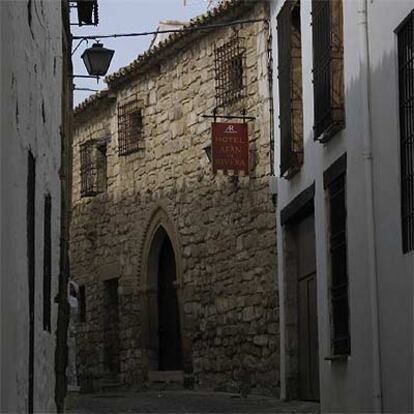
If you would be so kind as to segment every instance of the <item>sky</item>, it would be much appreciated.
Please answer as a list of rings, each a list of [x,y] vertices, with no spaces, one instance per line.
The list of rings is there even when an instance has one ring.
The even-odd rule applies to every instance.
[[[99,0],[99,23],[97,27],[91,26],[72,26],[72,32],[74,36],[102,34],[129,33],[133,32],[152,31],[156,30],[161,20],[174,20],[187,21],[191,18],[203,13],[207,10],[207,0],[187,0],[184,7],[184,0]],[[117,71],[121,67],[126,66],[140,54],[146,50],[152,40],[152,36],[130,38],[106,39],[102,41],[105,47],[116,50],[107,74]],[[85,48],[92,46],[94,41],[84,42],[72,57],[75,75],[87,75],[81,56]],[[94,79],[75,78],[74,83],[77,88],[104,89],[106,85],[102,78],[99,83]],[[74,90],[74,102],[75,106],[81,102],[94,92],[89,92]],[[74,40],[73,49],[77,46],[79,40]],[[70,20],[74,21],[77,16],[73,14]]]

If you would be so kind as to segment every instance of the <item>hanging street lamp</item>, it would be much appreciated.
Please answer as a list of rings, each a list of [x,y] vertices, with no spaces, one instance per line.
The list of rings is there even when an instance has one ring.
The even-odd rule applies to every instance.
[[[103,45],[99,43],[95,43],[89,48],[85,50],[81,56],[83,60],[89,75],[96,76],[104,76],[107,72],[114,54],[114,50],[108,49],[103,47]]]

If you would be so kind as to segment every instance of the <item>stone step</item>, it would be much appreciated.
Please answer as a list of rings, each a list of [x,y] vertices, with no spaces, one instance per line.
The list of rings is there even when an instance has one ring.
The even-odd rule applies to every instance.
[[[175,371],[149,371],[148,374],[148,379],[150,383],[178,383],[182,384],[184,379],[183,371],[179,370]]]
[[[148,385],[150,389],[160,391],[172,391],[183,390],[184,388],[183,384],[184,380],[184,376],[182,371],[148,371]]]
[[[123,389],[123,385],[119,382],[102,382],[100,387],[102,392],[108,391],[111,392],[116,391],[120,391]]]

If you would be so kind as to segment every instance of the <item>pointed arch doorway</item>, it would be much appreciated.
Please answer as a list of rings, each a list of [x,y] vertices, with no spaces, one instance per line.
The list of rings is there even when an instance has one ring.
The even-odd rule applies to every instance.
[[[154,235],[151,242],[148,256],[147,279],[148,286],[147,293],[147,318],[148,336],[147,351],[150,370],[163,371],[181,371],[183,366],[181,328],[179,304],[177,292],[177,272],[176,257],[172,241],[163,226],[159,226]]]

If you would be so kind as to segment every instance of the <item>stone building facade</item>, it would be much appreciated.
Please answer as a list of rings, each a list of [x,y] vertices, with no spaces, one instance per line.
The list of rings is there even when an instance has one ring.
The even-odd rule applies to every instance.
[[[108,89],[90,98],[75,109],[75,125],[73,151],[73,214],[71,226],[71,274],[80,287],[80,321],[78,327],[78,359],[80,382],[82,389],[98,389],[109,381],[130,385],[143,384],[150,380],[182,377],[184,385],[207,389],[237,390],[278,394],[279,346],[275,210],[269,190],[271,171],[271,143],[270,112],[272,105],[269,92],[267,3],[236,0],[228,2],[189,23],[195,27],[243,19],[258,19],[255,23],[175,34],[150,50],[128,66],[107,78]],[[224,104],[217,108],[217,115],[246,115],[256,118],[248,123],[250,164],[248,176],[225,176],[221,171],[215,176],[205,152],[206,145],[211,141],[211,120],[201,117],[217,107],[218,47],[229,48],[232,41],[239,45],[232,61],[222,61],[229,69],[232,90],[224,88]],[[228,99],[227,92],[236,94]]]

